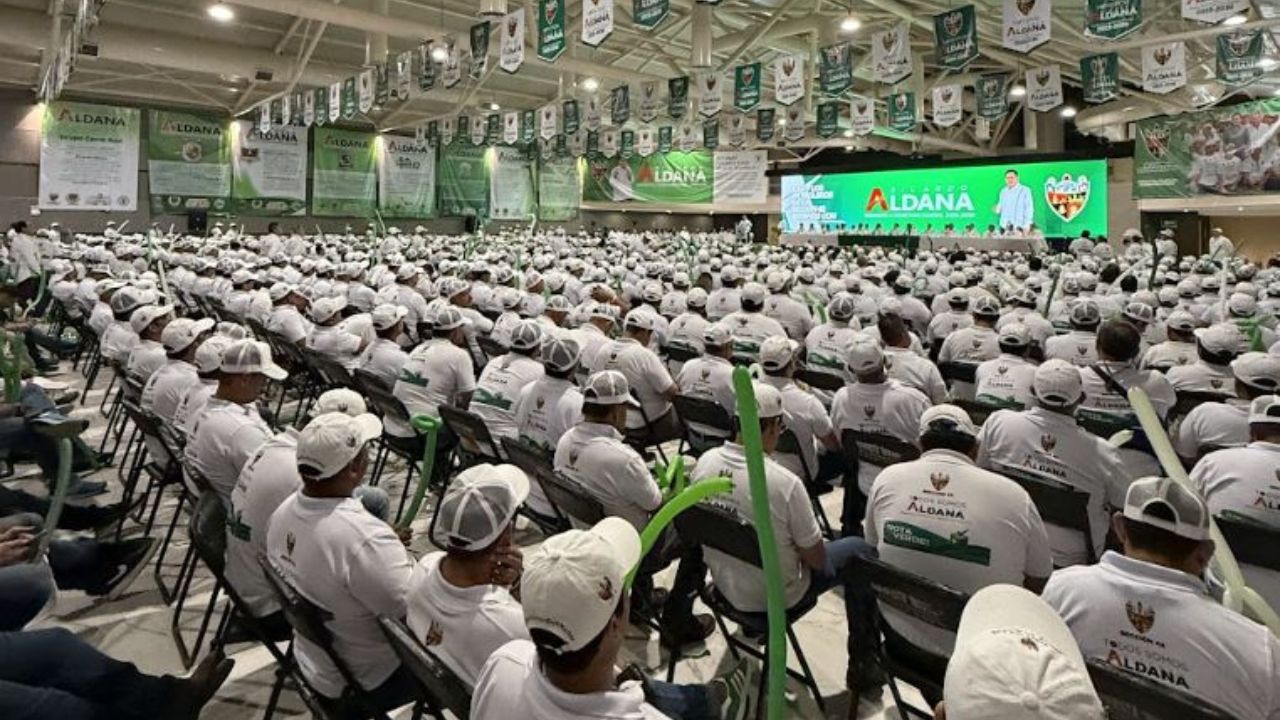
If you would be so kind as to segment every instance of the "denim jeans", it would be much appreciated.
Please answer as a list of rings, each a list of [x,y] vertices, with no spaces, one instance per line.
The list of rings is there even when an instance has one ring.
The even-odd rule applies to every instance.
[[[719,711],[706,685],[679,685],[650,679],[646,684],[646,699],[649,704],[673,720],[717,720]]]
[[[7,418],[0,418],[0,451],[9,452],[19,450],[31,453],[47,479],[51,482],[57,477],[57,441],[34,431],[26,419],[56,411],[56,406],[39,386],[32,383],[24,383],[19,399],[21,410],[19,415]],[[82,462],[87,459],[86,450],[82,442],[73,441],[73,462]]]
[[[845,571],[855,558],[878,558],[878,551],[861,537],[845,537],[825,543],[827,565],[822,571],[812,573],[809,588],[803,601],[813,599],[838,586],[843,586],[846,618],[849,632],[847,642],[848,665],[846,679],[850,687],[857,687],[862,674],[874,661],[875,653],[879,640],[876,622],[876,602],[874,592],[865,578],[855,577]]]
[[[706,570],[701,547],[687,547],[680,541],[674,530],[669,528],[661,536],[650,551],[641,561],[632,585],[633,609],[637,601],[647,603],[654,590],[653,575],[667,567],[678,558],[679,562],[673,584],[662,609],[660,626],[664,631],[677,633],[693,625],[693,606],[699,589],[705,580]],[[651,616],[658,608],[643,608]]]
[[[74,590],[88,589],[101,577],[105,566],[101,543],[92,538],[78,538],[67,540],[54,540],[49,543],[47,557],[48,567],[58,588]],[[38,532],[43,524],[43,517],[29,513],[0,517],[0,530],[17,526],[32,527]],[[14,586],[9,584],[0,584],[0,604],[6,602],[4,595],[6,591],[13,590]],[[30,574],[14,574],[24,583],[38,578]],[[43,569],[43,562],[31,566]],[[31,592],[27,590],[14,593]]]
[[[42,564],[25,563],[0,568],[0,633],[20,630],[35,618],[56,593],[55,586],[48,567]],[[4,702],[0,700],[0,708]]]

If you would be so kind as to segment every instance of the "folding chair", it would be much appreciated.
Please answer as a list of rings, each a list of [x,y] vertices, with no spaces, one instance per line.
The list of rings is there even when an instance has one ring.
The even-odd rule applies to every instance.
[[[404,460],[408,468],[405,487],[401,501],[402,506],[414,473],[416,463],[420,460],[423,450],[423,440],[420,436],[404,437],[392,435],[384,431],[374,461],[369,481],[371,485],[378,485],[390,455],[394,454]],[[403,426],[412,427],[408,411],[382,382],[362,371],[356,371],[365,396],[370,402],[373,412],[379,415],[385,424],[388,419],[394,419]]]
[[[1224,393],[1220,393],[1189,391],[1176,392],[1176,401],[1167,418],[1167,423],[1171,426],[1175,420],[1184,417],[1197,406],[1204,403],[1216,403],[1225,402],[1229,397]]]
[[[1006,409],[1005,407],[981,401],[960,399],[951,399],[949,402],[965,410],[975,425],[981,427],[989,416],[993,413],[1001,409]]]
[[[695,349],[676,343],[672,343],[662,347],[662,352],[666,357],[668,361],[683,363],[688,362],[703,355]]]
[[[825,489],[818,487],[815,481],[816,468],[809,468],[808,463],[800,445],[796,434],[791,428],[786,428],[781,432],[774,453],[793,456],[798,458],[802,471],[802,479],[808,493],[814,513],[824,537],[830,540],[835,538],[829,519],[820,501],[820,496],[830,492],[831,488],[829,484]]]
[[[955,362],[945,362],[938,365],[941,374],[944,380],[949,386],[955,382],[964,382],[972,384],[976,383],[976,373],[977,365],[973,363]]]
[[[510,462],[521,468],[532,481],[537,482],[540,475],[553,473],[552,457],[543,449],[518,439],[503,437],[501,441],[502,447]],[[568,528],[562,517],[545,517],[533,511],[526,505],[520,509],[521,514],[537,525],[544,535],[551,536]]]
[[[860,432],[846,428],[841,435],[842,444],[848,453],[852,449],[859,460],[880,467],[888,467],[895,464],[912,461],[920,457],[920,449],[913,444],[888,435],[877,433]]]
[[[1235,556],[1240,563],[1273,571],[1280,571],[1280,554],[1275,551],[1280,545],[1280,531],[1267,527],[1218,515],[1215,519],[1220,530]]]
[[[996,471],[1020,485],[1028,494],[1045,522],[1080,532],[1083,536],[1087,555],[1087,564],[1095,564],[1100,556],[1094,543],[1088,508],[1090,499],[1089,495],[1070,487],[1030,475],[1018,469],[1001,464]]]
[[[763,571],[758,538],[754,526],[745,520],[707,504],[699,504],[677,515],[674,522],[677,532],[684,543],[718,551]],[[730,633],[725,623],[726,617],[754,636],[764,636],[768,630],[766,613],[743,612],[732,606],[711,582],[699,589],[699,597],[712,612],[718,626],[735,660],[744,653],[763,663],[762,678],[768,675],[768,655],[752,644]],[[825,717],[825,702],[794,631],[794,623],[817,605],[814,599],[806,599],[787,611],[786,635],[801,668],[799,673],[787,667],[787,674],[804,685],[812,694],[819,708]],[[762,681],[758,706],[763,707],[764,684]]]
[[[420,695],[433,717],[444,720],[444,711],[448,711],[461,720],[470,718],[471,690],[463,680],[416,638],[404,622],[396,618],[379,617],[378,621],[386,638],[404,667],[412,674],[418,685]]]
[[[853,563],[843,572],[866,578],[877,598],[877,607],[888,607],[937,628],[953,632],[957,630],[968,595],[878,560],[855,556]],[[899,680],[920,689],[927,689],[936,696],[941,697],[944,678],[937,670],[946,666],[947,658],[911,644],[891,627],[881,613],[877,611],[877,624],[886,638],[877,651],[878,662],[888,675],[891,693],[900,712],[931,720],[934,716],[932,709],[921,709],[904,702],[898,685]]]
[[[499,342],[488,335],[481,335],[477,334],[476,339],[477,345],[485,356],[488,361],[507,353],[508,349]]]
[[[847,384],[845,378],[834,374],[807,369],[796,371],[795,379],[813,388],[835,393]]]
[[[482,462],[500,463],[505,459],[500,447],[496,440],[492,437],[484,420],[477,414],[448,405],[441,405],[438,409],[442,422],[458,437],[460,447],[472,460],[471,464]]]
[[[544,473],[537,474],[535,479],[541,486],[545,495],[557,512],[583,526],[590,527],[604,519],[607,515],[602,503],[584,487],[575,481],[555,472]]]
[[[1190,694],[1182,692],[1141,676],[1123,671],[1097,660],[1090,659],[1087,663],[1087,669],[1094,686],[1106,710],[1108,720],[1232,720],[1233,715]]]
[[[673,401],[674,408],[681,422],[684,436],[679,453],[687,446],[696,455],[700,455],[706,451],[718,447],[733,436],[734,430],[733,421],[728,411],[716,401],[682,394],[677,396]],[[700,428],[718,431],[714,433],[701,430]]]

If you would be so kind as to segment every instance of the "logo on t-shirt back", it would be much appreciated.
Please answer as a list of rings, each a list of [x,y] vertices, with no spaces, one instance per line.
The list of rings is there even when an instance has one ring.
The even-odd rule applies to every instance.
[[[931,474],[930,481],[935,491],[941,491],[946,488],[950,481],[949,475],[941,472],[936,472]]]
[[[1042,448],[1047,452],[1051,453],[1056,445],[1056,439],[1052,434],[1042,434],[1041,439],[1040,439]]]
[[[433,620],[430,625],[423,639],[423,644],[427,646],[437,646],[443,643],[443,629],[438,622]]]
[[[874,405],[867,405],[863,407],[866,418],[870,419],[874,417],[876,409]]]
[[[1153,608],[1146,607],[1140,602],[1126,602],[1126,613],[1130,623],[1139,634],[1145,634],[1153,627],[1155,619],[1155,612]]]

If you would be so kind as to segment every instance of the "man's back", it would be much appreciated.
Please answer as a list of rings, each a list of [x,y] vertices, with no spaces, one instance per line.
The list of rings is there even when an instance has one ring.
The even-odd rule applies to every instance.
[[[640,532],[647,524],[651,513],[662,504],[661,493],[640,456],[623,442],[621,434],[612,426],[584,421],[561,436],[554,458],[554,469],[580,484],[600,500],[607,514],[624,517]]]
[[[469,354],[446,339],[438,338],[414,350],[403,367],[392,392],[395,397],[403,403],[411,416],[417,414],[438,415],[438,405],[452,403],[456,395],[473,391],[475,387],[474,372]],[[392,418],[387,419],[387,433],[403,437],[413,434],[413,429],[402,426]]]
[[[981,363],[976,370],[975,377],[976,381],[975,396],[976,400],[992,404],[1002,404],[1015,403],[1026,409],[1032,404],[1031,388],[1035,373],[1036,365],[1025,358],[1010,354],[1002,354],[995,358]]]
[[[216,397],[210,398],[203,411],[190,426],[189,439],[185,449],[186,461],[207,480],[224,500],[228,499],[238,479],[239,473],[253,454],[271,435],[270,428],[260,417],[255,406],[230,402]]]
[[[518,429],[515,420],[515,405],[521,389],[543,377],[545,371],[541,364],[529,357],[513,353],[507,354],[490,360],[481,373],[471,404],[471,410],[485,420],[490,432],[495,438],[506,437],[515,437]]]
[[[297,469],[297,437],[289,431],[278,435],[263,443],[242,470],[230,497],[230,509],[227,521],[226,577],[252,612],[261,617],[277,609],[278,605],[257,559],[267,553],[266,539],[271,516],[281,503],[301,487],[302,481]]]
[[[1069,333],[1048,338],[1044,344],[1044,355],[1046,360],[1053,359],[1063,360],[1079,367],[1091,365],[1098,361],[1096,346],[1096,335],[1091,332],[1074,330]]]
[[[786,331],[778,321],[759,312],[736,311],[723,318],[720,323],[733,336],[734,354],[754,358],[758,356],[761,343],[767,338],[777,336],[786,336]]]
[[[595,357],[591,371],[617,370],[627,378],[628,384],[641,404],[645,414],[651,422],[670,412],[671,405],[661,393],[674,383],[667,369],[655,353],[632,338],[625,337],[601,348]],[[644,427],[644,418],[641,413],[628,410],[627,427],[632,429]]]
[[[848,429],[860,432],[888,435],[903,442],[914,443],[918,434],[920,417],[931,404],[925,395],[894,380],[887,380],[881,383],[852,383],[837,391],[832,403],[831,425],[838,436]],[[859,466],[859,490],[865,494],[869,492],[873,481],[882,468],[863,461]]]

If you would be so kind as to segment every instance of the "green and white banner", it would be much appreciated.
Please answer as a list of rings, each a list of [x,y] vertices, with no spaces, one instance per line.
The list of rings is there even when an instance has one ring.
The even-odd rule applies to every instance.
[[[622,156],[629,157],[635,153],[635,133],[631,130],[622,130],[619,134],[619,151]]]
[[[1002,0],[1002,44],[1006,48],[1025,53],[1048,41],[1051,36],[1052,11],[1051,0]]]
[[[1145,46],[1141,49],[1142,59],[1143,89],[1148,92],[1163,94],[1185,87],[1187,79],[1185,43],[1178,41],[1155,45]]]
[[[670,9],[670,0],[633,0],[633,20],[636,26],[647,30],[651,30],[660,24],[668,17]]]
[[[705,150],[658,153],[645,158],[634,156],[628,159],[595,157],[587,160],[583,186],[583,200],[590,202],[629,202],[675,204],[711,203],[713,194],[713,155]]]
[[[437,69],[435,61],[431,57],[431,43],[424,42],[419,45],[417,53],[417,59],[419,75],[419,90],[426,92],[430,91],[435,87]]]
[[[193,210],[202,210],[216,214],[225,214],[230,208],[230,190],[231,180],[229,131],[227,120],[206,116],[158,110],[148,110],[148,173],[151,209],[154,214],[178,214]]]
[[[1116,53],[1112,52],[1088,56],[1080,59],[1081,85],[1084,102],[1095,104],[1106,102],[1117,96],[1119,92],[1119,72],[1118,57]]]
[[[1064,96],[1059,65],[1054,64],[1046,66],[1027,70],[1025,75],[1026,81],[1026,106],[1033,111],[1042,112],[1053,110],[1064,102]]]
[[[316,131],[312,156],[312,169],[313,183],[311,211],[315,216],[372,217],[376,205],[377,197],[376,136],[372,134],[325,128]]]
[[[714,150],[719,147],[719,136],[720,132],[719,117],[707,119],[703,123],[703,147],[709,150]]]
[[[562,222],[578,217],[581,192],[579,185],[579,169],[578,160],[573,157],[554,156],[540,161],[538,168],[538,196],[537,213],[539,221]]]
[[[866,136],[873,132],[875,124],[875,103],[873,99],[857,95],[851,102],[851,128],[856,136]]]
[[[566,48],[565,27],[565,0],[538,0],[538,35],[537,54],[540,59],[548,62],[552,62],[559,58]]]
[[[564,100],[562,105],[563,125],[564,134],[569,135],[577,133],[580,127],[579,114],[579,105],[577,100]]]
[[[776,117],[776,108],[760,108],[756,114],[757,125],[756,136],[759,141],[763,142],[767,142],[773,139],[775,133]]]
[[[418,142],[413,138],[383,135],[379,163],[379,193],[378,206],[382,216],[390,218],[427,218],[435,216],[436,196],[435,172],[436,166],[436,152],[430,141]]]
[[[611,122],[616,126],[624,125],[630,118],[630,96],[629,92],[630,88],[628,84],[623,84],[612,89],[610,106],[611,114]]]
[[[665,125],[658,128],[657,137],[657,142],[656,151],[660,153],[666,153],[671,151],[673,144],[673,127],[669,125]]]
[[[713,117],[719,113],[723,106],[723,96],[721,79],[718,73],[712,70],[697,74],[699,91],[698,104],[699,114],[706,118]]]
[[[735,69],[734,100],[734,107],[743,112],[747,112],[755,108],[760,103],[761,71],[761,64],[758,62],[740,66]]]
[[[910,51],[910,24],[906,21],[901,21],[889,29],[871,34],[873,76],[876,81],[885,84],[894,84],[912,73],[912,63]]]
[[[236,214],[255,216],[298,216],[306,213],[307,185],[308,130],[304,128],[282,127],[263,133],[250,123],[239,121],[237,133],[232,137],[232,206]]]
[[[1090,37],[1112,40],[1123,37],[1137,30],[1142,25],[1142,0],[1087,0],[1085,12],[1085,34]]]
[[[1259,79],[1263,73],[1261,62],[1264,49],[1263,30],[1258,30],[1234,32],[1218,35],[1216,39],[1216,78],[1225,85],[1234,86],[1246,85]]]
[[[493,149],[492,174],[490,184],[490,218],[497,220],[528,220],[533,216],[536,205],[535,198],[533,146],[517,147],[500,146]]]
[[[816,131],[820,138],[831,138],[838,132],[840,109],[841,103],[837,101],[826,101],[818,105],[816,113]]]
[[[1250,195],[1280,192],[1280,175],[1270,169],[1268,159],[1280,126],[1280,98],[1269,98],[1227,107],[1142,120],[1137,123],[1134,154],[1135,166],[1133,192],[1135,198],[1183,198],[1204,195]]]
[[[614,0],[582,0],[582,16],[581,39],[582,43],[594,48],[600,46],[612,33],[614,26]]]
[[[887,100],[889,126],[894,130],[901,132],[915,132],[917,124],[916,101],[914,92],[906,92],[890,95]]]
[[[1008,112],[1009,106],[1007,85],[1008,81],[1008,74],[1001,73],[979,76],[975,81],[975,102],[978,116],[987,120],[994,120],[1004,116]]]
[[[963,97],[963,87],[958,84],[948,84],[934,87],[932,91],[932,114],[934,124],[940,127],[950,127],[957,124],[961,120],[963,113],[962,101]]]
[[[935,61],[941,67],[954,70],[963,68],[978,57],[978,39],[974,5],[966,5],[934,16],[935,40]]]
[[[138,167],[141,115],[138,109],[74,102],[57,101],[46,104],[42,118],[38,207],[47,210],[87,210],[117,212],[136,212],[138,203]]]
[[[668,86],[669,93],[668,102],[668,113],[671,118],[678,119],[684,117],[688,106],[689,82],[689,76],[682,76],[668,79]]]
[[[1207,24],[1216,24],[1234,15],[1246,12],[1250,6],[1249,0],[1181,0],[1181,13],[1183,18]]]
[[[464,142],[441,147],[437,171],[437,191],[439,195],[439,213],[444,216],[476,216],[480,218],[488,218],[490,194],[489,149],[482,146],[473,146]]]
[[[478,79],[483,76],[488,66],[489,44],[491,25],[489,21],[483,21],[470,27],[470,40],[471,62],[469,70],[471,79]]]
[[[827,95],[838,96],[842,94],[852,86],[853,78],[852,47],[850,42],[840,42],[822,48],[819,55],[819,84],[821,92]]]

